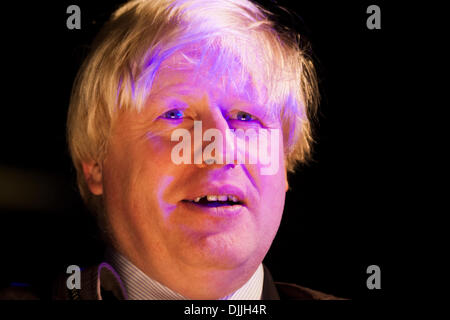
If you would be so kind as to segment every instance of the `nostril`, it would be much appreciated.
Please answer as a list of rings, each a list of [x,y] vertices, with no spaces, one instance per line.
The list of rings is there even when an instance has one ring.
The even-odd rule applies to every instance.
[[[230,163],[226,165],[227,168],[234,169],[236,165],[234,163]]]

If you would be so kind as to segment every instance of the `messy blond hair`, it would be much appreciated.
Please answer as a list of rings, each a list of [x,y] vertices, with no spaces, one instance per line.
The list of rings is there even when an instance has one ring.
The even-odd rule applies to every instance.
[[[111,129],[118,109],[140,109],[144,106],[157,73],[168,58],[182,51],[185,65],[200,66],[206,57],[215,57],[210,72],[220,79],[232,79],[234,89],[248,88],[248,80],[260,104],[267,106],[267,111],[275,113],[281,120],[285,142],[285,158],[288,171],[293,171],[296,165],[307,160],[311,152],[312,138],[310,120],[317,107],[319,97],[314,66],[307,52],[300,47],[300,35],[287,29],[277,30],[270,18],[270,12],[247,0],[134,0],[125,4],[115,12],[99,33],[88,56],[80,69],[73,87],[67,121],[67,134],[70,153],[77,173],[78,185],[82,197],[89,206],[99,209],[99,199],[90,193],[83,175],[82,162],[95,161],[101,163],[105,156]]]

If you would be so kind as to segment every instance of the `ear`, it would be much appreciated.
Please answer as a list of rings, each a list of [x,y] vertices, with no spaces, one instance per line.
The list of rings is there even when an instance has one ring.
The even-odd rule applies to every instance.
[[[86,182],[91,193],[95,195],[100,195],[103,193],[102,172],[102,168],[100,164],[94,161],[89,161],[91,162],[82,162],[82,166],[85,179]]]

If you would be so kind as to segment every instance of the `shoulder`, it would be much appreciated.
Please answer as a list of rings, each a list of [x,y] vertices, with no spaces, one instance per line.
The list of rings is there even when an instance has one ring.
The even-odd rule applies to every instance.
[[[315,290],[300,286],[295,284],[282,282],[275,282],[275,284],[281,300],[346,300],[348,299],[341,298],[328,294]]]
[[[72,289],[68,289],[68,280],[73,276],[63,273],[59,274],[52,279],[45,283],[41,283],[38,285],[20,284],[20,286],[11,285],[5,288],[0,288],[0,300],[121,300],[126,298],[125,290],[119,277],[113,268],[108,263],[102,263],[88,267],[79,270],[79,275],[73,278],[78,278],[77,283]]]
[[[262,299],[265,300],[348,300],[341,298],[335,296],[294,284],[290,283],[274,281],[270,272],[268,268],[264,264],[264,281]]]

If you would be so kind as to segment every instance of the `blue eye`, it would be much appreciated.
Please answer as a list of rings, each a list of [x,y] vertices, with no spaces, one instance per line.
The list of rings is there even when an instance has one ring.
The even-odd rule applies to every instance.
[[[257,119],[250,114],[242,111],[239,111],[236,115],[236,119],[242,121],[246,121],[246,122],[255,120]]]
[[[178,109],[173,109],[164,113],[161,117],[167,119],[174,119],[172,120],[182,119],[183,117],[183,112]]]

